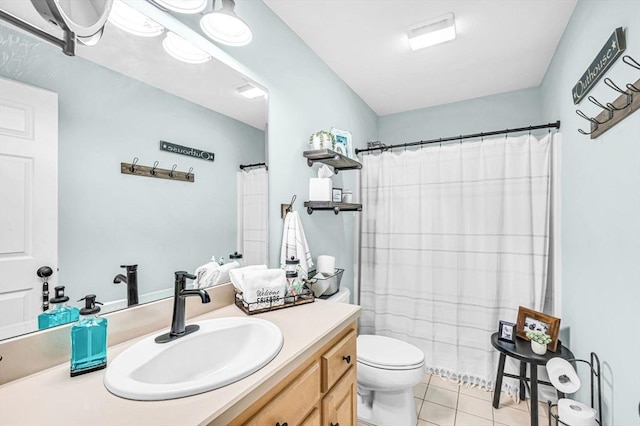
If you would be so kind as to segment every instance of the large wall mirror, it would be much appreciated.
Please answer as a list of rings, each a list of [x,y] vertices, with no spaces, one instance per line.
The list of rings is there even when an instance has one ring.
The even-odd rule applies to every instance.
[[[25,212],[34,207],[18,232],[31,242],[21,249],[12,248],[7,235],[17,230],[4,227],[0,249],[0,339],[37,330],[36,316],[41,312],[42,280],[35,275],[40,264],[27,263],[26,279],[16,280],[7,275],[7,260],[18,258],[38,241],[38,234],[28,235],[29,222],[57,211],[57,255],[45,264],[54,270],[49,280],[50,298],[56,285],[64,285],[71,304],[80,307],[77,299],[94,293],[108,311],[126,306],[127,285],[113,283],[116,274],[127,274],[121,265],[136,264],[140,303],[172,295],[175,270],[191,271],[215,258],[226,257],[240,248],[238,227],[243,217],[238,188],[240,165],[266,162],[267,97],[248,100],[236,91],[251,80],[215,59],[203,64],[187,64],[172,58],[162,49],[162,38],[134,37],[107,22],[103,37],[96,46],[78,46],[75,57],[66,56],[58,48],[0,20],[0,78],[55,93],[57,97],[57,160],[54,155],[47,164],[57,164],[57,206],[30,205],[29,197],[36,194],[22,193]],[[193,182],[121,174],[121,163],[130,163],[137,157],[137,165],[171,169],[194,174]],[[15,202],[17,196],[10,191],[23,183],[24,177],[11,161],[17,158],[0,151],[1,200]],[[44,28],[46,24],[27,1],[1,0],[0,9]],[[215,153],[215,160],[211,161],[161,150],[160,140]],[[1,104],[5,118],[12,113],[14,104]],[[262,215],[266,226],[266,210],[251,213]],[[262,236],[266,256],[266,227]]]

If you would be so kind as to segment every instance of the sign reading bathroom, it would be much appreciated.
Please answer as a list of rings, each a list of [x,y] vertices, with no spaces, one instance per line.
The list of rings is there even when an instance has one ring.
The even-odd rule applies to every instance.
[[[172,143],[164,141],[160,141],[160,148],[161,150],[179,154],[210,161],[214,161],[214,153],[201,150]]]
[[[610,67],[626,49],[625,35],[622,26],[614,31],[590,65],[576,84],[572,90],[572,95],[574,104],[578,104],[595,85]]]

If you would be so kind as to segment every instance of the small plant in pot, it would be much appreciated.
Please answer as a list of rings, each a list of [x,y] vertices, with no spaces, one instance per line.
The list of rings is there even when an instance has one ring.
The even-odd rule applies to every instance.
[[[544,332],[540,331],[529,331],[525,334],[531,341],[531,347],[533,352],[539,355],[544,355],[547,350],[547,346],[552,340],[550,336]]]
[[[319,149],[328,149],[335,150],[335,137],[331,132],[321,130],[310,136],[309,141],[310,145],[312,145],[314,149],[318,150]]]

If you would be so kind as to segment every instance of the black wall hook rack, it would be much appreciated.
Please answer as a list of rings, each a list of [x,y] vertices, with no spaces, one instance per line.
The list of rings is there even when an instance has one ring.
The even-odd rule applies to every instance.
[[[127,174],[131,175],[155,178],[159,178],[193,183],[195,180],[195,176],[192,172],[194,167],[190,168],[188,172],[176,171],[177,164],[173,165],[172,169],[166,169],[158,168],[159,162],[155,161],[152,167],[138,165],[138,157],[135,157],[131,163],[121,163],[121,174]]]
[[[612,102],[608,102],[604,105],[596,99],[591,96],[588,99],[594,104],[602,109],[595,117],[590,117],[579,110],[575,112],[590,123],[590,127],[589,132],[578,128],[578,132],[584,135],[589,135],[591,139],[595,139],[616,125],[634,112],[640,109],[640,79],[634,82],[625,84],[626,90],[617,85],[614,81],[609,78],[605,78],[604,83],[611,89],[620,95]],[[640,71],[640,64],[629,55],[625,55],[622,59],[624,63]]]

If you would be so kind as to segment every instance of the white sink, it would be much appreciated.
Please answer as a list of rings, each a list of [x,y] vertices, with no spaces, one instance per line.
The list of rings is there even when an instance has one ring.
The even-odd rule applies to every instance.
[[[107,389],[114,394],[125,398],[137,400],[165,400],[193,395],[225,386],[250,375],[269,363],[279,352],[283,344],[282,332],[275,324],[261,319],[242,317],[229,317],[196,322],[201,327],[198,331],[168,343],[159,344],[154,341],[155,335],[146,338],[123,351],[107,367],[104,382]]]

